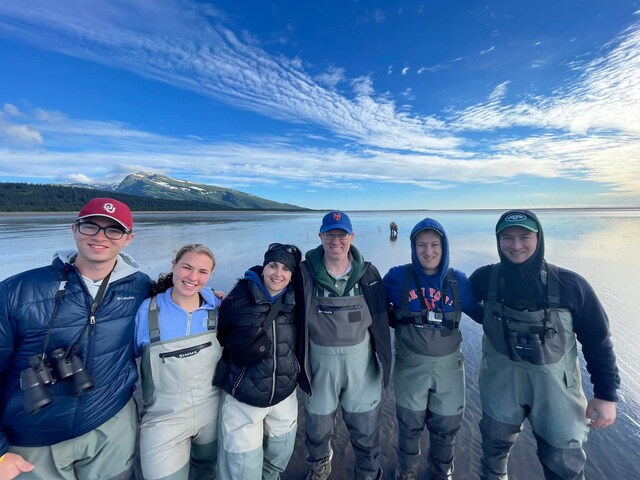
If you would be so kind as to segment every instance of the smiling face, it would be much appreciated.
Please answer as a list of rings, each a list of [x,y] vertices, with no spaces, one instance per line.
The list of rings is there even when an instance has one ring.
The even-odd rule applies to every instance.
[[[133,239],[134,233],[125,233],[119,240],[113,240],[106,237],[104,230],[100,229],[96,235],[86,235],[79,232],[77,224],[72,224],[72,230],[78,253],[76,259],[75,264],[78,269],[83,275],[90,276],[89,271],[103,266],[109,270],[114,266],[118,255]],[[122,226],[114,220],[104,217],[96,216],[87,218],[82,221],[89,221],[94,224],[104,228],[111,227],[122,229]]]
[[[427,275],[434,275],[438,273],[440,263],[442,259],[442,238],[436,231],[429,229],[418,233],[415,238],[415,252],[419,262]]]
[[[353,241],[355,236],[355,232],[349,235],[345,230],[339,229],[333,229],[319,234],[325,254],[325,260],[332,263],[338,263],[344,261],[348,258],[349,250]]]
[[[273,296],[281,292],[291,281],[292,273],[287,266],[279,262],[268,262],[263,268],[263,282],[265,287],[271,296]]]
[[[206,285],[211,275],[213,268],[213,261],[207,254],[188,251],[177,260],[173,262],[172,270],[173,276],[173,287],[172,298],[179,305],[181,300],[188,299],[198,294]]]
[[[523,227],[514,226],[507,228],[500,232],[499,237],[499,247],[501,252],[507,260],[515,264],[519,264],[523,263],[533,256],[536,250],[538,242],[537,238],[537,234]]]

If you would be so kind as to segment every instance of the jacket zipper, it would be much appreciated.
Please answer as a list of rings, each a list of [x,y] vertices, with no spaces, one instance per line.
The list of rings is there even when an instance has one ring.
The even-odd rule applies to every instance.
[[[233,387],[231,394],[232,396],[236,396],[235,395],[236,390],[245,374],[247,367],[243,367],[240,374]]]
[[[272,402],[275,395],[276,378],[277,358],[276,345],[277,347],[276,326],[276,318],[272,323],[272,358],[273,362],[272,377],[272,383],[271,394],[269,402],[270,406]]]
[[[186,336],[190,335],[190,327],[192,316],[192,312],[188,312],[188,316],[186,332]]]

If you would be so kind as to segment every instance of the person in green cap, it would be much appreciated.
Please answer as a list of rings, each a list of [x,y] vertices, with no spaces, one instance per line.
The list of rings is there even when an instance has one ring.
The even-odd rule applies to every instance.
[[[476,296],[484,305],[484,319],[483,358],[479,378],[482,413],[480,427],[482,442],[482,456],[480,478],[486,480],[506,480],[509,453],[517,438],[525,419],[529,420],[537,445],[537,452],[546,480],[583,480],[586,460],[583,446],[590,428],[605,428],[615,423],[617,394],[620,382],[607,316],[593,289],[584,278],[573,272],[547,263],[544,257],[544,237],[542,227],[536,215],[527,210],[509,210],[502,215],[495,226],[500,263],[479,268],[470,277]],[[578,361],[578,341],[581,345],[593,386],[593,397],[588,402],[582,389],[580,369]]]

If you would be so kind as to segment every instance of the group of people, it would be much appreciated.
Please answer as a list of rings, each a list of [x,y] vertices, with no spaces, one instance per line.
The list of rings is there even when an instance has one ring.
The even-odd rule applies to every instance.
[[[416,479],[421,464],[420,439],[425,427],[429,435],[428,466],[432,480],[453,479],[456,436],[462,424],[466,397],[460,324],[463,313],[484,326],[483,356],[480,374],[482,456],[479,477],[485,480],[507,479],[508,457],[526,418],[531,423],[546,480],[584,479],[585,455],[583,448],[589,428],[609,427],[615,420],[619,377],[606,314],[588,282],[575,273],[545,262],[543,228],[533,212],[516,209],[501,215],[495,229],[500,262],[479,268],[469,277],[449,265],[449,243],[443,226],[427,217],[411,230],[411,263],[391,268],[384,278],[354,245],[355,233],[348,214],[336,210],[324,215],[319,231],[320,245],[303,255],[295,245],[274,243],[265,250],[263,264],[250,267],[228,294],[206,287],[216,263],[213,252],[202,243],[180,247],[168,272],[153,282],[123,250],[134,239],[133,220],[128,206],[114,199],[96,198],[85,204],[71,228],[77,249],[57,252],[52,265],[23,272],[0,282],[0,479],[129,479],[133,473],[138,425],[141,471],[146,480],[170,479],[275,480],[284,472],[294,450],[298,415],[298,386],[302,392],[309,480],[326,480],[332,471],[332,439],[339,408],[355,455],[354,479],[382,479],[381,391],[393,380],[398,428],[396,480]],[[581,344],[595,394],[588,402],[582,389],[577,344]],[[139,414],[132,395],[140,372],[142,403]]]

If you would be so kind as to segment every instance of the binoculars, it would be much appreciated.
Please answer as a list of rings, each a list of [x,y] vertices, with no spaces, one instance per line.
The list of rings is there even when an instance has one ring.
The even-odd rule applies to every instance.
[[[46,387],[54,384],[58,380],[69,380],[71,384],[71,392],[73,396],[80,396],[93,387],[94,384],[90,376],[85,370],[82,360],[75,354],[67,358],[65,348],[58,348],[51,353],[51,364],[47,363],[46,358],[42,355],[36,355],[30,358],[29,363],[30,367],[22,371],[20,377],[20,383],[24,396],[24,406],[28,413],[34,413],[51,404],[53,399]]]
[[[520,361],[528,361],[533,364],[537,365],[541,365],[545,364],[545,355],[539,334],[531,333],[524,335],[520,335],[514,331],[509,331],[509,355],[511,360]]]

